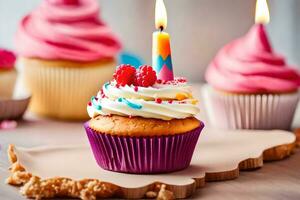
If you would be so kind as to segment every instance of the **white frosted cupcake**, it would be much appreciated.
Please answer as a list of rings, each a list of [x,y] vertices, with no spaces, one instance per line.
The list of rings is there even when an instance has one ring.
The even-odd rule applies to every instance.
[[[185,79],[177,78],[171,81],[165,81],[157,80],[156,73],[151,66],[142,66],[137,70],[133,67],[129,65],[122,65],[116,71],[114,75],[114,80],[105,84],[98,93],[96,97],[92,97],[87,107],[87,110],[91,118],[85,125],[85,127],[94,156],[99,166],[104,169],[119,172],[145,174],[173,172],[187,168],[191,161],[193,153],[204,124],[194,116],[200,111],[197,105],[197,100],[193,98],[191,88]]]

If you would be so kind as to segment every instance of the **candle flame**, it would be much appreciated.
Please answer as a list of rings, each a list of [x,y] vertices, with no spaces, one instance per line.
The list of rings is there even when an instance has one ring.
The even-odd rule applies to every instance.
[[[155,24],[157,29],[165,29],[167,26],[167,13],[165,5],[163,0],[156,0],[155,13]]]
[[[267,24],[270,22],[270,16],[267,0],[257,0],[256,5],[256,10],[255,21],[256,23]]]

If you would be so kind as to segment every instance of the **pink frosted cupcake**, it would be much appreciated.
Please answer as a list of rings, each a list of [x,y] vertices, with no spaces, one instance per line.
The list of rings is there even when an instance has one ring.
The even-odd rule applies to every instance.
[[[8,99],[12,98],[13,93],[17,76],[17,75],[14,65],[15,67],[15,62],[16,58],[13,52],[8,51],[3,49],[0,49],[0,99],[4,99],[2,98]]]
[[[203,127],[203,123],[194,117],[199,111],[196,100],[192,98],[191,88],[184,79],[176,79],[172,81],[163,82],[156,79],[155,71],[149,66],[140,67],[138,74],[138,78],[134,79],[135,69],[127,64],[117,69],[114,80],[105,84],[97,96],[92,98],[87,108],[91,120],[84,125],[96,160],[100,167],[107,170],[130,173],[162,173],[175,171],[184,169],[189,166],[198,138]]]
[[[273,52],[265,31],[263,25],[255,25],[247,35],[230,43],[223,48],[219,52],[208,68],[206,74],[206,79],[209,84],[203,88],[203,94],[208,114],[209,121],[213,126],[221,128],[240,129],[290,129],[294,115],[299,99],[298,89],[300,85],[300,76],[297,70],[286,64],[285,59],[281,56]]]
[[[21,118],[26,110],[29,103],[30,97],[28,96],[16,96],[14,95],[16,79],[17,79],[17,73],[14,66],[16,58],[13,52],[4,49],[0,49],[0,121],[5,120],[16,120]]]
[[[97,85],[102,84],[110,79],[115,68],[116,60],[115,58],[121,47],[119,40],[107,25],[98,17],[99,11],[99,7],[96,0],[44,0],[38,8],[22,19],[16,37],[16,48],[19,55],[18,64],[24,73],[24,80],[26,85],[32,94],[31,110],[36,113],[42,115],[61,119],[76,120],[84,119],[88,118],[85,108],[86,103],[92,94],[97,93]]]

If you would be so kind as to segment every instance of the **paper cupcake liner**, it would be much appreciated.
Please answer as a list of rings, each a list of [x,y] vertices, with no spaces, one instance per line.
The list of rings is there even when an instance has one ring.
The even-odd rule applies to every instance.
[[[209,86],[204,86],[202,89],[202,94],[209,121],[211,125],[218,128],[231,129],[280,129],[287,130],[291,128],[291,126],[296,108],[299,100],[299,94],[298,92],[287,94],[226,94],[215,90]]]
[[[92,130],[86,122],[84,126],[94,155],[94,156],[99,166],[103,169],[118,172],[144,174],[163,173],[176,171],[184,169],[188,167],[191,161],[194,150],[201,132],[204,126],[203,124],[194,130],[178,135],[170,136],[144,137],[114,136]]]
[[[28,106],[30,99],[30,97],[22,99],[4,99],[0,100],[0,121],[5,120],[16,120],[22,118],[22,117],[26,110]]]
[[[17,78],[17,74],[16,70],[7,70],[5,71],[0,71],[0,98],[11,98],[13,95],[16,79]]]
[[[30,106],[30,110],[40,115],[65,120],[81,120],[88,119],[86,108],[87,103],[91,97],[97,93],[101,86],[101,85],[110,80],[115,69],[115,62],[112,61],[100,63],[99,66],[88,66],[76,67],[64,66],[63,62],[56,66],[47,64],[44,65],[44,62],[39,60],[27,62],[22,62],[22,59],[18,63],[22,69],[24,67],[24,80],[27,87],[32,96],[32,100]]]

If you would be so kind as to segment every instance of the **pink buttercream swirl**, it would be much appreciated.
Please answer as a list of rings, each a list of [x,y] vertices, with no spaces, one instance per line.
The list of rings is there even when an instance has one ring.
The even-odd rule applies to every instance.
[[[96,0],[43,0],[42,4],[34,11],[22,19],[16,37],[17,50],[18,54],[25,57],[29,57],[47,59],[51,60],[56,59],[86,62],[115,57],[121,47],[119,40],[98,16],[99,11],[99,7]]]
[[[16,58],[15,54],[12,52],[4,49],[0,49],[0,69],[10,69],[14,68],[14,66]]]
[[[294,68],[287,65],[284,58],[274,53],[270,44],[263,25],[254,25],[247,35],[230,43],[220,50],[219,52],[208,68],[206,75],[206,80],[215,88],[229,92],[248,93],[262,93],[285,92],[296,91],[300,85],[300,73]]]

